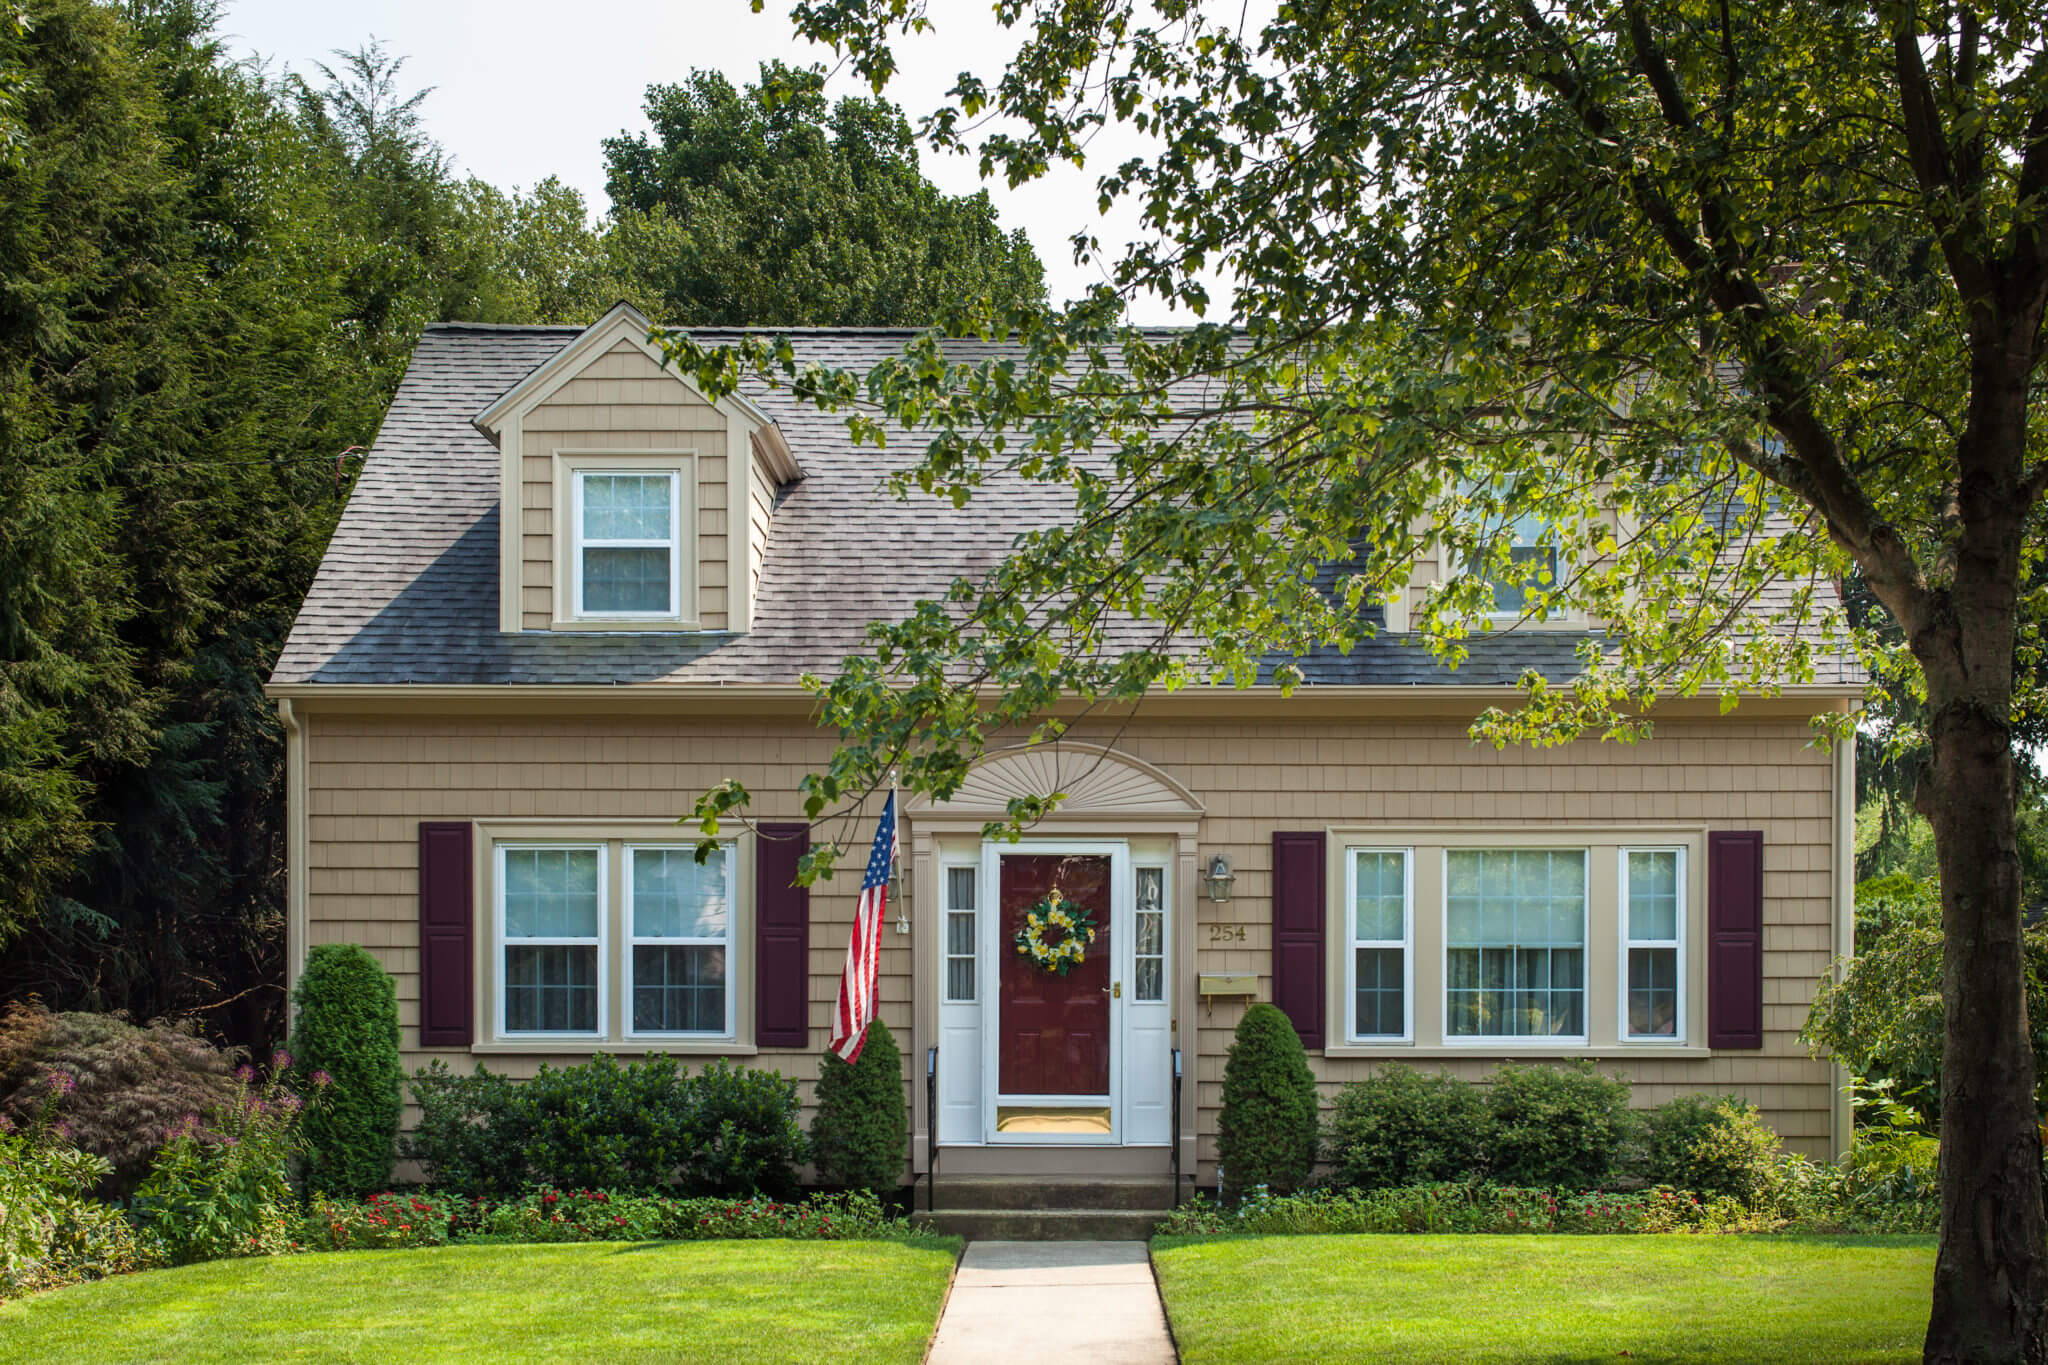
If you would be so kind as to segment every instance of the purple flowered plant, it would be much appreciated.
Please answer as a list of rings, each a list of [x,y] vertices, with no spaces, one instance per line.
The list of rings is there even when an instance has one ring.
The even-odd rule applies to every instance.
[[[55,1097],[67,1095],[75,1089],[76,1083],[74,1078],[66,1072],[52,1068],[46,1074],[46,1080],[49,1088]]]
[[[273,1069],[281,1071],[291,1068],[294,1063],[292,1056],[287,1052],[281,1049],[274,1052],[271,1061]]]
[[[323,1088],[330,1086],[334,1083],[333,1078],[325,1069],[316,1069],[313,1073],[311,1079],[316,1086]]]
[[[245,1063],[237,1067],[235,1074],[238,1080],[246,1084],[252,1082],[255,1076],[253,1068]]]

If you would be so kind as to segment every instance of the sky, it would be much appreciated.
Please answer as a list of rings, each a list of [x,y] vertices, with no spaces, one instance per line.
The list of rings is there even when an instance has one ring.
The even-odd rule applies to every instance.
[[[455,157],[459,170],[505,188],[528,188],[552,174],[581,191],[595,214],[607,209],[601,139],[647,128],[640,106],[648,84],[679,82],[692,67],[717,68],[736,84],[756,79],[763,60],[833,64],[832,54],[797,41],[780,0],[754,15],[747,0],[374,0],[227,0],[218,30],[229,51],[319,80],[314,64],[377,37],[392,54],[409,57],[399,82],[407,90],[433,87],[421,110],[428,131]],[[902,70],[887,92],[914,120],[940,104],[959,71],[971,67],[991,76],[1014,42],[975,0],[934,0],[938,30],[898,49]],[[1100,265],[1076,266],[1067,239],[1094,220],[1094,169],[1063,169],[1014,193],[999,182],[988,186],[1004,227],[1024,229],[1046,267],[1049,292],[1056,301],[1072,297],[1103,277]],[[923,169],[943,190],[960,195],[982,188],[973,160],[925,151]],[[1136,133],[1109,131],[1091,150],[1104,167],[1143,149]],[[1138,322],[1184,321],[1158,303],[1139,301],[1132,310]],[[1129,229],[1113,218],[1101,224],[1105,246],[1129,239]],[[835,94],[865,93],[865,85],[843,74],[832,87]]]

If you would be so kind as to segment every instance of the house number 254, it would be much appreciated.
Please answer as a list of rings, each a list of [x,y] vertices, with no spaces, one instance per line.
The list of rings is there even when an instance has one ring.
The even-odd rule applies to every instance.
[[[1241,925],[1210,924],[1208,928],[1208,942],[1215,943],[1231,941],[1242,942],[1247,940],[1246,927]]]

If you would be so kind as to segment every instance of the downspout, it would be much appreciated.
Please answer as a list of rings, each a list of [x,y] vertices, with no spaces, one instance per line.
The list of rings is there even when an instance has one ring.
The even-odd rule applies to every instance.
[[[306,731],[289,698],[279,698],[276,704],[285,735],[286,919],[286,990],[288,999],[302,971],[307,950],[308,926],[308,776]]]
[[[1831,973],[1840,981],[1844,963],[1855,951],[1855,886],[1854,879],[1856,760],[1856,742],[1853,734],[1835,744],[1834,916]],[[1830,1111],[1831,1149],[1837,1157],[1847,1153],[1853,1140],[1853,1108],[1849,1094],[1849,1071],[1838,1062],[1831,1062],[1830,1069],[1834,1093]]]

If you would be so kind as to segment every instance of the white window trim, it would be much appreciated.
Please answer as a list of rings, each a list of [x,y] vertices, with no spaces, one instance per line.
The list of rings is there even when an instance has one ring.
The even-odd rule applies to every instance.
[[[681,478],[678,470],[590,467],[571,470],[570,547],[571,610],[575,620],[668,621],[681,617],[682,561],[686,543],[682,521]],[[665,546],[669,555],[669,591],[667,608],[657,611],[589,611],[584,608],[583,554],[586,549],[622,548],[645,549]],[[668,488],[670,534],[664,542],[651,539],[587,538],[584,533],[584,480],[591,477],[665,478]]]
[[[1688,911],[1687,894],[1689,869],[1685,844],[1632,844],[1617,849],[1617,1038],[1623,1042],[1670,1046],[1688,1041],[1689,967],[1687,948]],[[1668,1034],[1634,1034],[1628,1028],[1629,956],[1634,947],[1676,948],[1676,989],[1675,1032]],[[1632,938],[1628,865],[1630,854],[1638,852],[1669,852],[1676,855],[1676,900],[1675,941]]]
[[[1344,880],[1345,946],[1343,972],[1344,1037],[1348,1043],[1370,1045],[1413,1043],[1415,1036],[1416,1004],[1415,987],[1414,851],[1412,847],[1361,844],[1344,846]],[[1363,853],[1400,853],[1403,861],[1403,937],[1399,940],[1364,940],[1356,937],[1357,855]],[[1403,953],[1403,1030],[1398,1034],[1363,1034],[1356,1032],[1356,975],[1357,951],[1362,948],[1400,948]]]
[[[504,841],[493,844],[494,876],[493,919],[496,1037],[510,1040],[605,1039],[609,1007],[608,894],[608,845],[601,841]],[[584,937],[509,938],[505,932],[507,875],[505,854],[517,851],[582,851],[596,853],[597,883],[597,933],[594,940]],[[514,943],[526,947],[567,946],[594,946],[596,951],[596,1027],[592,1030],[511,1030],[507,1024],[508,995],[506,977],[506,950]]]
[[[1441,967],[1438,1005],[1443,1015],[1443,1046],[1453,1048],[1554,1050],[1560,1047],[1584,1047],[1590,1043],[1592,992],[1591,980],[1592,856],[1590,846],[1566,844],[1520,844],[1504,842],[1442,848],[1440,921]],[[1581,975],[1582,1031],[1574,1035],[1515,1035],[1493,1034],[1454,1035],[1450,1032],[1448,959],[1451,948],[1448,927],[1449,876],[1448,863],[1451,853],[1520,852],[1575,852],[1582,854]]]
[[[617,909],[625,951],[621,969],[626,984],[621,1021],[623,1035],[628,1039],[735,1040],[737,1036],[737,927],[739,916],[737,873],[739,850],[735,841],[719,841],[723,851],[726,906],[726,931],[722,938],[683,938],[641,937],[634,932],[633,909],[633,853],[638,850],[694,853],[694,843],[667,841],[626,841],[621,844],[621,892]],[[722,1031],[640,1030],[633,1027],[634,974],[633,947],[640,946],[721,946],[725,949],[726,979],[724,994],[724,1022]]]
[[[980,859],[951,858],[941,860],[938,871],[940,910],[938,1000],[941,1005],[975,1006],[980,1002],[982,992],[979,978],[980,943],[983,927],[980,906]],[[956,954],[951,951],[950,918],[955,913],[971,915],[975,923],[968,954]],[[970,965],[969,979],[975,994],[965,998],[953,995],[950,990],[950,966],[953,961],[964,956]],[[951,897],[952,873],[963,870],[971,874],[968,883],[973,889],[975,904],[964,908],[954,904]]]

